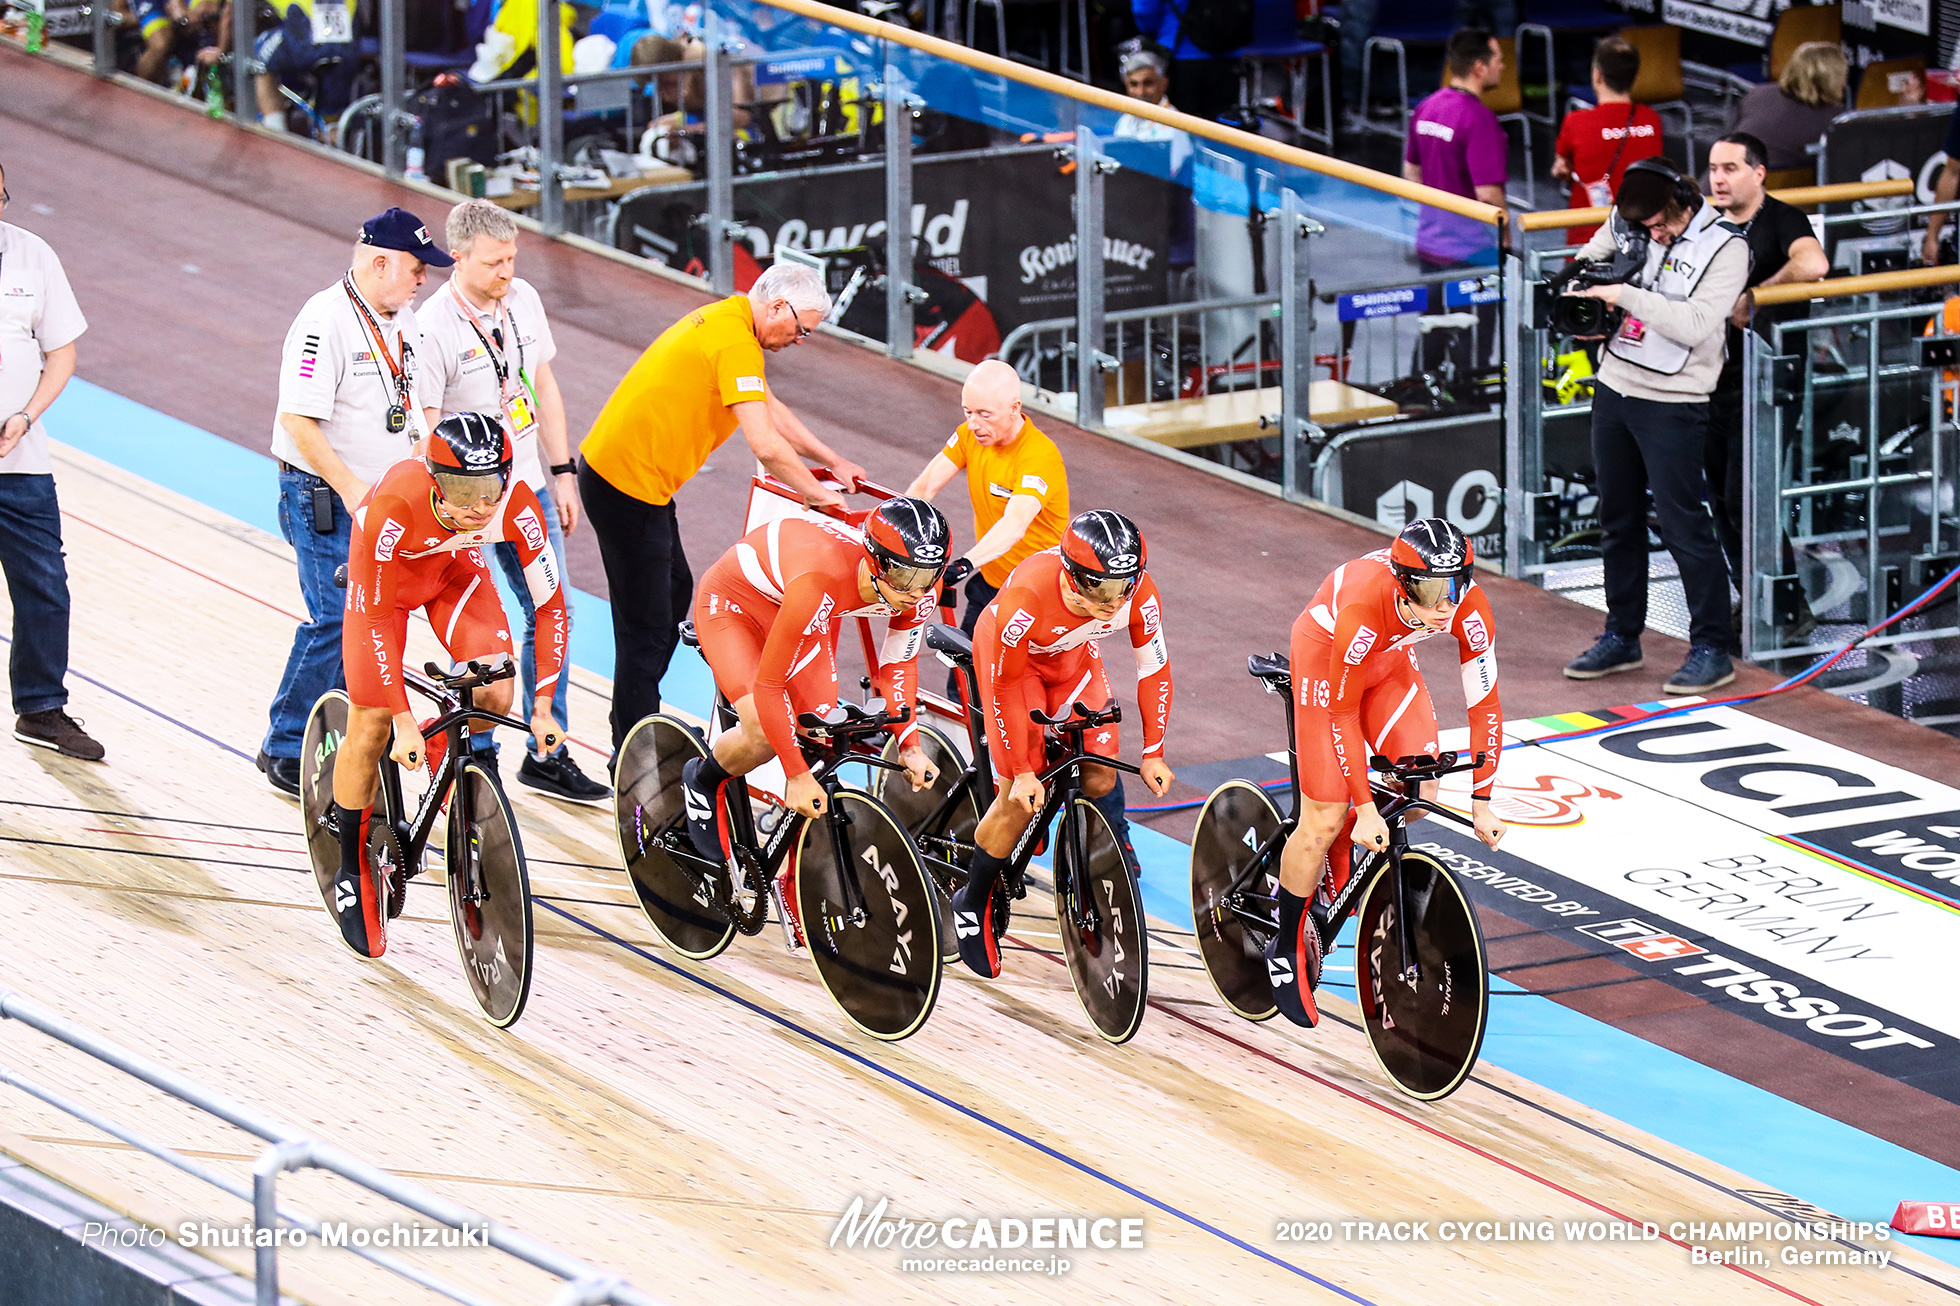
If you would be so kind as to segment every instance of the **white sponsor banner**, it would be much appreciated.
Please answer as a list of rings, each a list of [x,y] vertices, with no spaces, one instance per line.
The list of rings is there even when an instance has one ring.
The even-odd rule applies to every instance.
[[[1773,31],[1771,23],[1706,5],[1686,3],[1682,0],[1664,0],[1663,16],[1666,23],[1760,47],[1767,46]]]
[[[1873,15],[1876,22],[1923,35],[1930,34],[1930,0],[1872,0]]]
[[[1952,997],[1950,958],[1960,954],[1960,911],[1775,839],[1774,835],[1887,820],[1892,816],[1960,808],[1960,792],[1725,707],[1643,725],[1636,723],[1591,739],[1506,751],[1499,778],[1498,814],[1513,822],[1502,851],[1628,903],[1657,924],[1664,921],[1723,955],[1758,957],[1912,1021],[1960,1038],[1960,1005]],[[1455,776],[1443,795],[1453,805],[1467,807],[1467,779]]]

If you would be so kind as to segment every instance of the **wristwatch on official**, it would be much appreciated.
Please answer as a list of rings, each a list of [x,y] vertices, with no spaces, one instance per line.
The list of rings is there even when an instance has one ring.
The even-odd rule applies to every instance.
[[[568,461],[563,463],[550,466],[549,470],[554,475],[576,474],[576,462]]]

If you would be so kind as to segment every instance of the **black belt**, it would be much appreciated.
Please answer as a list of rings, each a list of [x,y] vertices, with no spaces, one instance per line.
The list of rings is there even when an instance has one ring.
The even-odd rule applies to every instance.
[[[296,473],[324,483],[324,478],[303,468],[288,463],[283,460],[277,460],[277,465],[282,473]]]

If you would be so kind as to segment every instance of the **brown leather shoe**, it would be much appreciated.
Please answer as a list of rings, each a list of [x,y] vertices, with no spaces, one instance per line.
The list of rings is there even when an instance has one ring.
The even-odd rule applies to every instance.
[[[54,750],[62,755],[90,762],[103,761],[105,748],[83,730],[82,724],[58,708],[47,711],[18,715],[14,731],[15,738],[25,743]]]

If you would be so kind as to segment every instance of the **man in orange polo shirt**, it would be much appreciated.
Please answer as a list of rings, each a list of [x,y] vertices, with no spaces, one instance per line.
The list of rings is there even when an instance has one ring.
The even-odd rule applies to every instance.
[[[977,540],[945,573],[949,586],[965,578],[966,610],[960,626],[970,635],[980,614],[1019,563],[1036,552],[1057,545],[1070,518],[1066,473],[1057,447],[1022,412],[1020,378],[1006,362],[990,359],[975,366],[962,389],[962,407],[966,418],[905,493],[929,501],[964,467]]]
[[[578,487],[601,554],[610,589],[616,652],[611,724],[615,750],[635,723],[660,709],[659,685],[678,642],[678,624],[687,613],[694,582],[680,542],[672,496],[740,426],[756,459],[812,506],[843,506],[842,497],[818,483],[802,459],[823,465],[852,490],[864,469],[838,456],[813,435],[765,383],[764,356],[800,342],[826,315],[832,305],[820,274],[804,266],[779,263],[766,270],[746,295],[732,296],[689,313],[657,337],[618,384],[582,444]]]

